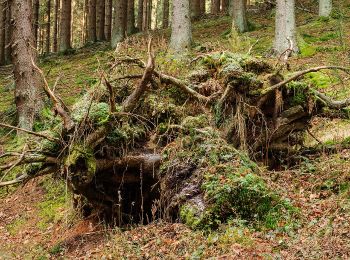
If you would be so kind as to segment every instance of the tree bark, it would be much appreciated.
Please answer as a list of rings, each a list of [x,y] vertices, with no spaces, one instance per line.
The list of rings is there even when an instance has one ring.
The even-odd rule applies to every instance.
[[[332,11],[332,0],[319,0],[319,16],[325,17],[329,17]]]
[[[55,4],[54,19],[54,26],[53,31],[54,29],[53,36],[53,51],[56,52],[58,51],[58,38],[59,20],[59,14],[60,0],[55,0]]]
[[[223,12],[226,16],[228,14],[229,10],[229,0],[221,0],[221,8],[222,14]]]
[[[105,36],[107,41],[109,41],[111,40],[112,24],[112,0],[106,0],[105,21]]]
[[[189,0],[173,0],[173,9],[172,30],[170,42],[170,49],[175,52],[178,53],[182,52],[191,48],[192,40],[192,31],[191,26],[190,11]]]
[[[147,12],[147,30],[151,30],[152,26],[152,8],[153,10],[152,0],[148,0],[147,3],[148,1]]]
[[[97,38],[96,25],[96,6],[97,0],[89,0],[88,14],[87,21],[88,25],[87,36],[87,41],[90,42],[96,42]]]
[[[248,30],[248,27],[246,15],[246,0],[233,0],[233,22],[232,27],[234,28],[239,32],[244,32]]]
[[[12,28],[11,23],[11,10],[9,1],[6,1],[5,4],[5,8],[6,8],[5,12],[6,16],[5,25],[5,64],[7,64],[11,63],[12,58],[11,55],[12,54],[11,41]]]
[[[34,43],[35,47],[37,47],[38,39],[39,21],[39,12],[40,4],[39,0],[33,0],[33,23],[34,39]]]
[[[143,8],[144,0],[138,0],[138,8],[137,25],[138,31],[142,31],[143,27]],[[165,0],[163,1],[168,1],[166,0]]]
[[[50,52],[51,42],[51,0],[47,0],[47,16],[46,33],[46,41],[45,52],[48,53]]]
[[[163,0],[163,14],[162,25],[163,29],[165,29],[169,27],[169,0]]]
[[[99,41],[103,41],[106,39],[104,30],[105,24],[105,0],[98,0],[97,3],[97,40]]]
[[[206,1],[204,0],[200,0],[200,11],[201,15],[205,14],[206,12]]]
[[[36,61],[36,50],[33,49],[34,43],[34,37],[31,20],[31,8],[29,0],[11,0],[11,10],[13,23],[12,34],[12,46],[12,59],[14,67],[15,89],[15,101],[17,110],[18,122],[18,127],[29,130],[33,127],[35,117],[39,114],[42,103],[39,90],[40,80],[39,76],[32,63]]]
[[[214,14],[219,14],[220,10],[220,0],[211,0],[211,13]]]
[[[127,13],[127,34],[129,35],[135,32],[135,1],[133,0],[128,0]]]
[[[127,2],[124,0],[115,0],[114,3],[114,20],[111,39],[111,47],[114,48],[118,45],[117,44],[125,39],[126,26],[126,22],[127,16],[126,17],[127,9]]]
[[[191,2],[190,0],[191,12],[191,18],[196,19],[200,16],[201,11],[200,10],[200,0],[192,0]]]
[[[147,31],[148,29],[148,20],[149,22],[148,17],[148,0],[143,0],[143,14],[142,19],[143,17],[142,27],[142,31]]]
[[[275,34],[274,45],[273,50],[275,55],[280,55],[287,52],[291,48],[293,49],[290,52],[297,52],[298,50],[296,33],[295,10],[295,1],[293,0],[285,1],[287,0],[277,0],[276,11],[275,30]]]
[[[71,48],[71,10],[72,6],[71,4],[71,0],[62,0],[61,3],[60,24],[60,41],[59,48],[60,52],[63,52]]]
[[[0,66],[4,65],[5,63],[5,32],[6,18],[6,14],[5,3],[1,1],[0,4]]]

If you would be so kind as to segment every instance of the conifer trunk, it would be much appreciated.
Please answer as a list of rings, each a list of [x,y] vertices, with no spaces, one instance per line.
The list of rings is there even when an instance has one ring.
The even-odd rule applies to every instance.
[[[33,0],[33,22],[34,40],[34,44],[37,48],[38,39],[39,21],[39,12],[40,4],[39,0]]]
[[[192,31],[191,26],[190,11],[189,0],[173,0],[173,11],[172,26],[172,30],[170,44],[170,49],[175,52],[178,53],[185,51],[191,48],[192,40]]]
[[[61,0],[61,4],[60,23],[60,38],[59,36],[60,40],[59,48],[60,52],[63,52],[71,48],[71,0]]]
[[[99,41],[103,41],[106,39],[104,30],[105,24],[105,0],[98,0],[97,3],[97,40]]]
[[[280,55],[285,52],[291,48],[293,48],[293,52],[297,52],[298,50],[296,33],[295,10],[295,1],[293,0],[285,1],[287,0],[277,0],[276,12],[275,29],[274,49],[273,50],[275,55]]]
[[[169,27],[169,0],[163,0],[163,14],[162,25],[163,29],[165,29]]]
[[[56,52],[58,51],[58,38],[59,20],[59,14],[60,0],[55,0],[54,21],[54,26],[53,31],[54,29],[53,36],[53,51]]]
[[[112,24],[112,0],[106,0],[105,21],[105,36],[107,41],[109,41],[111,40]]]
[[[127,11],[127,34],[129,35],[135,32],[135,1],[133,0],[128,0]]]
[[[47,10],[46,17],[47,15],[46,32],[46,41],[45,52],[48,53],[50,52],[51,40],[51,0],[47,0]]]
[[[114,3],[114,20],[111,39],[111,47],[114,48],[118,45],[117,44],[125,39],[126,25],[126,21],[127,17],[126,12],[127,14],[127,2],[124,0],[115,0]]]
[[[143,27],[143,8],[144,0],[138,0],[138,8],[137,25],[138,31],[142,31]]]
[[[234,28],[239,32],[246,32],[248,29],[248,27],[246,15],[246,0],[233,0],[233,28]]]
[[[5,64],[5,29],[6,19],[6,15],[5,11],[6,11],[5,7],[5,3],[0,1],[0,66]]]
[[[332,0],[319,0],[319,16],[325,17],[329,17],[332,11]]]
[[[31,16],[31,8],[29,0],[11,0],[11,8],[13,25],[12,32],[12,43],[17,43],[12,45],[12,59],[14,67],[13,71],[15,82],[15,101],[17,110],[18,122],[18,126],[28,130],[32,129],[35,117],[39,114],[42,102],[39,91],[40,78],[38,73],[33,66],[32,61],[36,63],[36,51],[32,47],[34,44],[34,37]]]
[[[89,5],[88,9],[89,9],[87,20],[88,26],[87,34],[88,33],[87,37],[87,41],[90,42],[96,42],[97,38],[96,25],[96,6],[97,0],[89,0]]]

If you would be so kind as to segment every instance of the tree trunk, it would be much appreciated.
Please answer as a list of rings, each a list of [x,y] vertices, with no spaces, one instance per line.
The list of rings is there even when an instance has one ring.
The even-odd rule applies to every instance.
[[[332,11],[332,0],[319,0],[319,16],[328,17],[329,17]]]
[[[106,39],[104,31],[105,23],[105,0],[98,0],[97,3],[97,40],[102,41],[103,41]]]
[[[211,0],[211,13],[214,14],[219,14],[220,10],[220,0]]]
[[[18,118],[18,126],[28,130],[32,129],[35,117],[38,115],[41,108],[42,101],[40,97],[39,90],[40,79],[38,73],[33,66],[32,61],[36,63],[36,51],[32,47],[34,44],[34,37],[31,20],[31,8],[29,0],[11,0],[11,9],[13,22],[12,35],[12,43],[17,43],[12,45],[12,59],[14,66],[15,90],[15,100]]]
[[[138,31],[142,31],[143,27],[143,8],[144,0],[138,0],[138,8],[137,25]],[[165,0],[163,1],[167,1],[169,0]]]
[[[133,0],[128,0],[127,13],[127,34],[129,35],[135,32],[135,1]]]
[[[205,14],[206,12],[206,0],[200,0],[200,11],[201,15]]]
[[[90,42],[96,42],[97,38],[96,25],[96,6],[97,0],[89,0],[89,5],[88,10],[89,8],[87,20],[88,25],[87,36],[87,41]]]
[[[112,33],[111,40],[111,47],[114,48],[118,45],[117,44],[125,39],[126,26],[126,22],[127,16],[126,17],[127,9],[127,2],[124,0],[115,0],[114,3],[114,20]]]
[[[143,17],[142,15],[143,19],[142,26],[142,31],[147,31],[148,29],[148,21],[149,23],[148,17],[148,13],[149,9],[148,8],[148,4],[149,0],[144,0],[143,3]]]
[[[163,14],[162,25],[163,29],[165,29],[169,27],[169,0],[163,0]]]
[[[33,0],[33,20],[34,38],[34,46],[38,47],[37,46],[38,38],[39,20],[39,12],[40,4],[39,0]]]
[[[295,4],[294,0],[288,0],[290,1],[282,0],[277,0],[276,12],[275,29],[275,33],[274,46],[273,50],[275,55],[280,55],[287,52],[291,47],[292,49],[289,54],[290,55],[292,51],[297,52],[298,50],[296,33],[295,10]]]
[[[55,4],[54,19],[54,28],[53,37],[53,51],[56,52],[58,51],[58,37],[59,19],[59,14],[60,0],[55,0]]]
[[[12,30],[11,19],[12,15],[11,14],[11,10],[9,1],[6,1],[5,4],[5,15],[6,13],[5,28],[5,64],[7,64],[11,63],[12,58],[11,55],[12,51],[11,50],[11,38]]]
[[[111,40],[112,24],[112,0],[106,0],[105,21],[105,36],[107,41],[109,41]]]
[[[172,29],[170,43],[170,49],[175,52],[178,53],[182,52],[191,48],[192,40],[192,33],[190,15],[190,11],[189,0],[173,0],[173,10]]]
[[[151,30],[152,26],[152,11],[153,7],[152,4],[152,0],[149,0],[147,1],[148,3],[147,9],[148,7],[147,14],[147,29],[150,30]]]
[[[0,66],[4,65],[5,63],[5,34],[6,16],[6,11],[5,7],[6,7],[4,2],[0,1]]]
[[[46,33],[46,41],[45,52],[48,53],[50,52],[51,40],[51,0],[47,0],[47,16]]]
[[[229,8],[229,0],[221,0],[221,8],[222,14],[223,12],[226,16],[228,14]]]
[[[71,48],[71,0],[62,0],[61,3],[60,24],[60,41],[59,48],[60,52],[63,52]]]
[[[201,11],[200,10],[200,0],[192,0],[191,2],[190,0],[191,12],[191,18],[196,19],[200,16]]]
[[[246,15],[246,0],[233,0],[233,22],[232,27],[234,28],[239,32],[244,32],[248,30],[248,27]]]

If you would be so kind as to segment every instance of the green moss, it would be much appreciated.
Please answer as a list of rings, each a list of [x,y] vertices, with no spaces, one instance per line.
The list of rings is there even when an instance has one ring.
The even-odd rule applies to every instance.
[[[64,213],[64,209],[67,205],[67,198],[69,198],[69,194],[67,194],[66,189],[64,182],[50,179],[45,179],[41,184],[44,189],[45,189],[46,193],[43,201],[37,204],[39,210],[39,214],[40,220],[37,225],[41,230],[45,230],[50,224],[56,223],[61,220],[62,220],[65,215]]]
[[[328,75],[321,72],[313,72],[311,73],[310,73],[305,76],[307,80],[315,86],[316,86],[321,89],[327,88],[336,83],[339,81],[338,79]]]
[[[13,236],[17,235],[19,231],[20,231],[24,228],[23,227],[27,222],[27,218],[25,216],[21,216],[16,219],[10,224],[6,226],[7,231]]]
[[[291,81],[287,86],[287,90],[288,89],[293,92],[293,95],[290,100],[289,103],[294,106],[296,105],[300,105],[304,106],[307,101],[308,97],[308,84],[304,82],[295,81]]]
[[[203,220],[201,214],[195,207],[191,207],[190,205],[183,205],[180,210],[180,217],[183,223],[193,229],[201,228],[203,223],[202,224]]]
[[[309,57],[313,56],[316,52],[316,48],[314,46],[307,43],[301,38],[299,38],[298,42],[300,54],[301,57]]]

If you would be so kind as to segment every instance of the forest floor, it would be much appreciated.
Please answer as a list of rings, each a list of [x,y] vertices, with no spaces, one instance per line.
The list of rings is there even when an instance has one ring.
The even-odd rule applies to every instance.
[[[223,259],[350,259],[350,150],[340,148],[336,154],[303,159],[301,164],[291,169],[276,171],[264,171],[263,177],[270,186],[299,209],[299,216],[289,229],[269,231],[255,230],[240,224],[221,226],[218,230],[208,232],[191,230],[183,224],[158,222],[121,229],[108,227],[94,218],[84,219],[76,214],[72,206],[71,196],[64,183],[44,177],[31,181],[22,187],[0,190],[0,259],[59,259],[63,258],[80,259],[202,259],[211,258]],[[336,2],[335,7],[342,12],[334,12],[334,17],[328,20],[318,19],[314,14],[298,10],[298,31],[301,54],[290,59],[291,71],[322,65],[350,66],[350,0]],[[99,73],[109,65],[113,53],[105,44],[101,43],[77,50],[74,54],[67,56],[48,56],[40,60],[51,86],[59,76],[56,92],[71,106],[78,97],[99,81]],[[194,39],[197,44],[195,56],[200,54],[200,49],[215,51],[235,51],[261,57],[267,52],[272,43],[273,35],[273,17],[271,12],[257,13],[252,10],[250,14],[253,30],[241,36],[241,46],[233,46],[229,38],[230,21],[228,17],[211,17],[194,24]],[[315,118],[311,132],[323,143],[334,143],[350,136],[350,121]],[[158,69],[174,75],[185,75],[188,67],[166,56],[166,49],[169,30],[154,32],[154,43],[156,52]],[[0,110],[1,120],[10,122],[14,112],[11,67],[0,67]],[[349,96],[350,88],[335,74],[314,73],[309,78],[320,88],[338,98]],[[136,35],[120,46],[118,51],[134,56],[145,57],[147,36]],[[0,151],[16,144],[10,135],[5,135],[0,131]],[[308,135],[307,144],[314,145],[317,141]],[[315,12],[313,6],[303,6]]]

